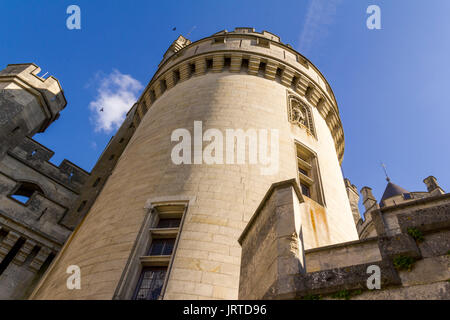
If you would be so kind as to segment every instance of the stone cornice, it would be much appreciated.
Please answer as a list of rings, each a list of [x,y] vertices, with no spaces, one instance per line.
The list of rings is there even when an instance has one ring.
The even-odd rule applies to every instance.
[[[345,145],[344,138],[344,133],[336,101],[333,92],[323,76],[309,61],[290,47],[275,40],[269,39],[262,34],[254,33],[218,33],[212,36],[196,41],[182,48],[171,56],[164,60],[139,99],[138,104],[139,113],[143,115],[158,98],[177,84],[196,76],[200,76],[210,72],[216,73],[220,72],[241,73],[245,72],[249,75],[258,76],[259,63],[263,61],[266,65],[263,77],[268,80],[275,81],[302,96],[313,106],[317,109],[327,124],[334,140],[338,160],[342,163]],[[214,38],[220,38],[247,39],[248,43],[243,47],[237,47],[230,41],[214,45]],[[251,42],[256,37],[263,37],[270,43],[267,48]],[[283,49],[283,51],[274,52],[270,45],[275,45]],[[248,62],[248,67],[242,70],[242,62],[245,58]],[[142,117],[135,117],[136,128]],[[195,73],[190,73],[191,65],[195,65]],[[292,55],[289,59],[285,56],[287,50]],[[213,64],[211,69],[207,67],[208,61]],[[281,75],[277,74],[278,69],[282,70]],[[229,59],[227,66],[225,63],[225,59]],[[283,52],[284,59],[280,56]],[[317,81],[313,77],[317,75]]]

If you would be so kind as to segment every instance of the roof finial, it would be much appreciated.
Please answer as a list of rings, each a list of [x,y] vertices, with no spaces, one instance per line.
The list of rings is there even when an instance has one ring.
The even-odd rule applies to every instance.
[[[390,181],[390,179],[387,172],[386,166],[385,164],[381,162],[381,166],[383,167],[384,172],[386,176],[386,179],[389,183]]]

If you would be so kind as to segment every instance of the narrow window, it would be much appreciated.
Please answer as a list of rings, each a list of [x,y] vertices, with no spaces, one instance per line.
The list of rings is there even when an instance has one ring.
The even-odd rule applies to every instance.
[[[281,83],[282,73],[283,75],[283,69],[279,68],[278,67],[276,71],[275,80],[280,83]]]
[[[97,178],[94,183],[93,186],[93,187],[97,187],[101,179],[102,178]]]
[[[249,64],[249,59],[242,59],[241,70],[239,71],[244,72],[248,72]]]
[[[178,70],[174,71],[173,76],[173,80],[175,86],[179,81],[180,79],[180,72],[181,71]]]
[[[165,278],[167,270],[167,267],[147,267],[142,270],[135,295],[133,299],[136,300],[158,300]]]
[[[258,73],[259,76],[263,76],[264,77],[266,69],[266,63],[264,62],[260,62]]]
[[[298,172],[301,190],[303,195],[309,198],[322,205],[325,205],[324,200],[318,167],[318,163],[316,155],[310,150],[302,145],[298,144],[296,145],[297,151],[297,160]]]
[[[164,93],[166,91],[167,87],[166,80],[160,80],[161,93]]]
[[[4,272],[10,263],[14,258],[22,246],[25,242],[25,239],[21,237],[22,238],[19,238],[0,264],[0,275]]]
[[[299,79],[297,76],[294,76],[291,83],[291,87],[294,91],[298,83]]]
[[[115,157],[114,153],[113,156],[112,154],[109,158],[110,161],[114,159]]]
[[[6,230],[2,229],[0,229],[0,243],[2,242],[4,238],[8,235],[8,232]]]
[[[231,65],[231,58],[229,57],[225,57],[224,62],[224,69],[229,69]]]
[[[80,205],[77,211],[77,212],[81,212],[84,208],[87,202],[88,201],[83,201]]]
[[[36,245],[36,247],[35,245],[29,255],[27,256],[25,262],[24,260],[24,265],[29,265],[36,256],[40,250],[41,248],[40,246]]]
[[[156,95],[154,90],[151,90],[150,93],[150,98],[152,104],[156,99]]]
[[[196,67],[195,63],[190,63],[189,66],[189,77],[193,76],[194,75],[196,71]]]
[[[124,138],[121,138],[119,141],[119,143],[123,143],[124,142]]]
[[[206,62],[206,70],[209,71],[213,68],[213,60],[211,59],[207,59]]]

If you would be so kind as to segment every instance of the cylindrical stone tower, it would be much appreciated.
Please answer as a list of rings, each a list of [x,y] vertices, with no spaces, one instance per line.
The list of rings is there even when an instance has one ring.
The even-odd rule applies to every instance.
[[[304,196],[302,223],[305,249],[358,239],[340,167],[344,150],[344,137],[336,100],[326,80],[314,65],[288,45],[281,43],[279,37],[268,32],[259,33],[250,28],[238,28],[232,32],[222,31],[194,43],[180,36],[166,52],[158,70],[138,101],[134,121],[136,130],[100,194],[84,220],[75,231],[32,295],[37,299],[237,299],[241,251],[237,240],[271,185],[280,181],[296,178]],[[77,273],[65,273],[69,265],[79,266],[81,288],[75,290]]]

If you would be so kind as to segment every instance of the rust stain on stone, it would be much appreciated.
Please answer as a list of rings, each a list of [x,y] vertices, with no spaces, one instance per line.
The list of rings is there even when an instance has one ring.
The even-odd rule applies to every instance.
[[[325,208],[321,205],[310,199],[305,197],[305,201],[307,202],[308,206],[311,224],[314,235],[315,245],[317,246],[324,245],[329,243],[329,229],[326,212]]]

